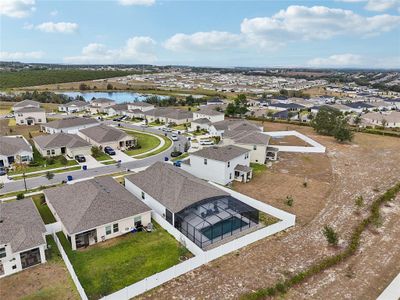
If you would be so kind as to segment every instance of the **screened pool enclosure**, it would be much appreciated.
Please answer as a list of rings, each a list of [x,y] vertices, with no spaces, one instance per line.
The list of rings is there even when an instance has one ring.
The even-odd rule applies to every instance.
[[[194,204],[175,214],[175,227],[179,230],[199,247],[204,248],[220,240],[257,225],[259,221],[259,211],[252,207],[230,196],[224,196],[222,197],[208,198]]]

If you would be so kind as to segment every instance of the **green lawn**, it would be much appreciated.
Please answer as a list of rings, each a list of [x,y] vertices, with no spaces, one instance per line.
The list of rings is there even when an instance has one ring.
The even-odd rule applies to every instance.
[[[253,176],[258,175],[262,173],[267,170],[267,169],[266,165],[262,164],[252,163],[250,163],[250,166],[253,170]]]
[[[162,147],[157,150],[147,154],[137,156],[134,158],[139,159],[144,158],[158,154],[166,150],[172,145],[172,141],[167,137],[161,135],[157,135],[160,136],[165,142],[165,143]]]
[[[147,126],[154,127],[161,126],[165,124],[161,122],[157,123],[158,122],[152,122],[147,124],[149,125]]]
[[[191,132],[194,136],[197,136],[206,134],[209,132],[206,130],[202,129],[202,130]]]
[[[43,194],[39,194],[39,195],[32,196],[32,198],[43,220],[45,224],[48,224],[56,222],[56,220],[44,200],[44,196]]]
[[[151,150],[159,146],[161,142],[158,138],[152,135],[147,134],[136,131],[131,131],[125,130],[125,132],[137,138],[139,147],[141,148],[130,150],[125,151],[126,154],[132,156],[141,154]]]
[[[190,128],[190,123],[186,123],[188,124],[183,124],[171,127],[175,130],[186,130],[186,128]]]
[[[81,166],[79,165],[65,169],[61,169],[52,171],[50,172],[54,174],[62,173],[66,173],[72,171],[80,170],[81,168]],[[47,172],[43,172],[45,173],[38,173],[24,176],[26,177],[24,178],[30,178],[34,177],[45,176]],[[13,180],[16,180],[23,179],[23,175],[19,176],[17,176],[13,177]]]
[[[90,246],[86,249],[77,251],[72,251],[68,241],[62,232],[56,233],[62,244],[89,299],[97,299],[103,296],[114,292],[179,263],[180,256],[190,256],[190,253],[183,247],[170,235],[164,230],[159,225],[155,224],[156,230],[151,233],[141,232],[133,234],[129,233],[123,236],[105,242]]]
[[[93,156],[96,160],[102,162],[100,161],[109,160],[113,158],[109,155],[103,152],[99,152],[101,153],[96,157]]]
[[[170,160],[175,161],[181,160],[189,156],[189,153],[184,153],[179,156],[172,159]]]

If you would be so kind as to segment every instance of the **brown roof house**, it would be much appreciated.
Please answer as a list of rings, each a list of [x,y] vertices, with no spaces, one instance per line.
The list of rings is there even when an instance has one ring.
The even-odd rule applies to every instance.
[[[151,221],[151,209],[128,191],[120,184],[111,177],[99,177],[94,179],[83,181],[70,185],[65,185],[50,189],[44,191],[46,201],[56,220],[61,222],[63,232],[71,244],[73,250],[84,247],[128,233],[138,226],[147,226]]]
[[[46,262],[45,251],[46,247],[46,238],[45,240],[46,229],[43,221],[36,207],[31,198],[24,199],[12,202],[0,202],[0,278],[20,271],[38,264]]]
[[[79,130],[78,135],[91,144],[95,146],[103,148],[109,146],[115,149],[119,149],[124,150],[131,147],[133,147],[137,144],[137,139],[131,135],[128,134],[124,131],[117,128],[105,125],[101,125]]]

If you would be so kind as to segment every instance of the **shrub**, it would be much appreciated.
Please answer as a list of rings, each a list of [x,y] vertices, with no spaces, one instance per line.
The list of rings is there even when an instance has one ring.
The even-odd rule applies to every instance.
[[[327,225],[325,225],[323,231],[323,233],[327,240],[330,245],[336,246],[338,243],[338,235],[333,228]]]
[[[293,206],[293,204],[294,200],[292,196],[287,196],[285,200],[285,204],[291,207]]]
[[[363,196],[359,195],[361,196],[358,196],[355,200],[355,205],[359,208],[360,208],[364,205],[364,201]]]
[[[102,154],[102,152],[99,147],[93,146],[91,149],[92,156],[95,158],[100,157]]]
[[[54,173],[52,173],[49,171],[48,171],[45,176],[46,176],[47,179],[50,180],[54,178]]]
[[[16,199],[19,200],[23,199],[24,198],[24,194],[22,193],[20,193],[16,195]]]
[[[46,158],[46,164],[49,165],[53,165],[55,163],[55,159],[53,157],[50,157]]]

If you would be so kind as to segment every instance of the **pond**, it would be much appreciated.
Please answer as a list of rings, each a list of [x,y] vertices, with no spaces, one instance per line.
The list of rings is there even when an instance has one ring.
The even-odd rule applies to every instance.
[[[63,94],[70,97],[74,98],[77,96],[82,96],[86,101],[90,101],[94,98],[108,98],[113,100],[117,103],[129,102],[138,101],[142,101],[151,96],[157,96],[161,98],[162,99],[167,98],[167,96],[153,95],[149,94],[142,94],[134,92],[75,92],[70,91],[72,92],[61,92],[58,94]]]

